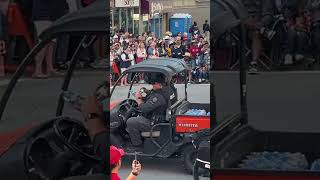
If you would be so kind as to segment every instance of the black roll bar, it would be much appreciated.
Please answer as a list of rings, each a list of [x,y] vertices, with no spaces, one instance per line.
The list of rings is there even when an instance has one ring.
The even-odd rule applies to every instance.
[[[61,89],[62,91],[59,97],[58,101],[58,105],[56,111],[56,116],[61,116],[63,111],[64,105],[63,92],[67,91],[69,87],[70,82],[74,71],[78,61],[80,53],[79,53],[81,49],[86,47],[88,45],[84,43],[88,38],[89,40],[89,36],[84,36],[79,44],[76,49],[72,56],[70,65],[68,69],[67,73],[62,86]],[[89,43],[91,43],[90,41]]]

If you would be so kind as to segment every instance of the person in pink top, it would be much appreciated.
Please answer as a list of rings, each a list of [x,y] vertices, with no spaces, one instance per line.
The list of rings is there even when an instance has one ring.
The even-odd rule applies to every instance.
[[[141,62],[145,59],[147,58],[147,54],[146,49],[144,43],[140,43],[136,53],[137,53],[137,57],[136,62],[137,64]]]

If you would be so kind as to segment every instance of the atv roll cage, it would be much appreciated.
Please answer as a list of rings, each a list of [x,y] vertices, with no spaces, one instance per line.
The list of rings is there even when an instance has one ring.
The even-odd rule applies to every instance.
[[[245,26],[243,22],[248,16],[248,14],[245,8],[242,4],[240,0],[214,0],[211,4],[212,12],[211,16],[213,17],[211,21],[211,25],[214,29],[213,28],[214,35],[213,44],[215,44],[219,38],[227,32],[231,31],[235,29],[238,29],[240,33],[240,36],[237,43],[239,43],[240,71],[240,101],[241,123],[246,124],[248,120],[247,105],[247,75],[246,50],[245,51],[246,43],[246,33]],[[214,67],[211,67],[210,76],[210,81],[213,86],[212,91],[212,96],[215,97],[214,90],[215,79],[214,74]],[[212,104],[214,109],[211,111],[216,112],[216,103],[214,97]],[[216,114],[214,113],[214,128],[217,123]],[[214,65],[213,61],[211,64]]]
[[[131,73],[131,74],[135,74],[134,79],[138,76],[139,73],[160,73],[164,75],[167,86],[171,82],[173,77],[178,75],[181,73],[183,73],[185,80],[185,98],[180,100],[187,100],[187,80],[186,82],[187,77],[187,73],[190,69],[183,60],[170,58],[159,58],[155,59],[149,59],[138,64],[134,65],[130,67],[125,71],[122,74],[116,82],[111,91],[111,97],[117,85],[118,85],[122,78]],[[134,80],[132,80],[129,90],[128,94],[128,98],[130,97],[130,93],[132,89],[134,82]],[[170,100],[169,102],[169,107],[171,107]]]
[[[124,71],[116,82],[111,91],[111,97],[122,78],[131,73],[135,74],[131,82],[127,98],[130,98],[130,93],[134,84],[134,80],[138,77],[139,73],[162,73],[165,77],[165,82],[169,87],[169,84],[172,80],[173,77],[183,73],[184,78],[187,79],[187,73],[190,69],[183,60],[168,58],[158,58],[156,59],[149,59],[138,64],[134,65],[130,67],[125,71]],[[173,123],[172,111],[179,106],[183,102],[187,101],[187,82],[185,79],[185,84],[184,89],[185,97],[178,100],[175,104],[171,104],[169,100],[168,108],[166,115],[166,119],[168,122],[157,123],[151,127],[150,132],[151,135],[156,131],[155,129],[159,127],[163,127],[168,126],[166,127],[172,128]],[[151,154],[143,154],[143,156],[148,157],[154,157],[158,155],[162,152],[164,148],[166,148],[169,143],[172,142],[172,138],[168,138],[168,140],[162,145],[159,144],[152,135],[150,137],[152,142],[158,149],[157,151]],[[169,132],[169,137],[173,137],[173,132],[171,129]],[[130,155],[135,155],[130,153],[126,153]]]
[[[69,34],[83,36],[81,41],[74,52],[70,61],[71,62],[64,79],[63,84],[61,88],[62,92],[67,91],[74,71],[77,63],[79,59],[79,53],[82,49],[87,47],[91,45],[95,42],[97,35],[108,35],[110,30],[109,29],[106,22],[107,17],[106,14],[106,4],[110,1],[104,0],[99,0],[87,7],[78,11],[66,15],[62,17],[53,23],[52,26],[47,29],[39,36],[41,40],[31,50],[22,61],[18,68],[14,74],[3,95],[0,104],[0,119],[1,119],[8,101],[12,92],[16,85],[19,79],[23,74],[28,64],[29,64],[33,61],[33,57],[48,43],[60,35],[65,34]],[[63,111],[64,103],[62,93],[59,99],[57,108],[56,112],[56,116],[61,116]]]

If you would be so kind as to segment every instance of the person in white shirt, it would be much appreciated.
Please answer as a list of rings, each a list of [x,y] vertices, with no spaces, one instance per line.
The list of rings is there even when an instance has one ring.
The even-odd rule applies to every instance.
[[[128,68],[132,65],[132,61],[134,61],[134,57],[133,53],[130,48],[129,46],[121,55],[120,66],[121,70],[121,74],[122,73]],[[128,85],[127,76],[126,76],[121,79],[121,86],[125,86]]]

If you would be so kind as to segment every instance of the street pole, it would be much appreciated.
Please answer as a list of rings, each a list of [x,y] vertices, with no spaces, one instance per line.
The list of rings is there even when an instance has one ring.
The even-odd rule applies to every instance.
[[[142,34],[144,30],[143,29],[143,20],[142,7],[141,2],[143,1],[140,1],[139,8],[139,35],[141,35]]]
[[[126,8],[126,32],[129,32],[129,19],[128,12],[130,8]]]
[[[115,26],[114,25],[114,7],[111,11],[113,12],[111,14],[112,18],[111,16],[112,20],[112,27],[111,25],[112,29],[112,33],[114,33]]]
[[[122,27],[122,10],[123,9],[119,8],[119,15],[118,13],[119,19],[119,31]]]

